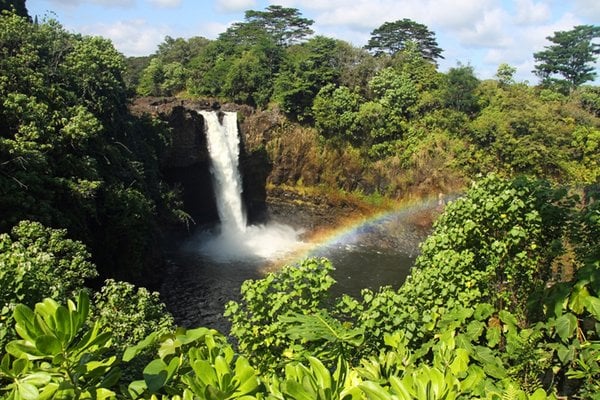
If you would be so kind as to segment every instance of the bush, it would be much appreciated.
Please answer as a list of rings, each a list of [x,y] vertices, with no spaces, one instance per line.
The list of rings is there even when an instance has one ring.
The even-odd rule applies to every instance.
[[[37,222],[23,221],[12,229],[12,234],[0,234],[0,346],[3,348],[7,341],[13,337],[14,333],[10,330],[12,325],[12,313],[15,307],[19,303],[32,307],[36,303],[46,297],[51,297],[62,302],[76,293],[84,287],[85,280],[96,277],[97,273],[94,265],[89,261],[90,255],[85,246],[80,242],[66,238],[66,231],[48,228]]]

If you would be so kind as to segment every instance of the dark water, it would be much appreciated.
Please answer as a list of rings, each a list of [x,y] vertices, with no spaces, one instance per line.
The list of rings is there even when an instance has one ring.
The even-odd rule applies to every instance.
[[[363,288],[377,289],[382,286],[390,285],[397,288],[403,283],[418,253],[418,245],[426,236],[429,229],[413,224],[410,212],[402,212],[366,223],[328,240],[326,244],[316,245],[304,256],[317,256],[330,258],[335,268],[333,276],[337,282],[332,289],[331,294],[336,297],[344,293],[357,297]],[[239,299],[241,284],[248,279],[261,279],[267,270],[274,270],[272,262],[243,261],[215,262],[195,251],[193,246],[185,246],[171,255],[171,262],[161,292],[164,300],[179,325],[188,327],[207,326],[227,333],[229,326],[228,322],[222,315],[226,302]]]
[[[322,255],[330,260],[336,269],[331,276],[337,281],[330,292],[336,297],[344,294],[348,294],[354,297],[359,297],[361,290],[365,288],[376,290],[380,287],[388,285],[394,287],[398,287],[403,283],[413,264],[415,257],[406,254],[367,245],[346,245],[342,246],[332,246],[322,251]]]

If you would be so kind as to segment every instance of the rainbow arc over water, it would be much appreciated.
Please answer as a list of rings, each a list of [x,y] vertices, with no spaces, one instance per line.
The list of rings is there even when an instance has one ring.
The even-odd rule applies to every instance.
[[[296,264],[308,257],[319,256],[327,257],[328,249],[344,247],[367,245],[380,246],[390,250],[415,256],[418,252],[418,245],[426,236],[430,230],[431,224],[443,208],[444,202],[437,198],[432,197],[416,201],[406,202],[395,208],[374,214],[366,217],[351,219],[333,228],[312,233],[303,239],[302,243],[297,250],[292,252],[282,260],[277,261],[279,266],[284,265]]]

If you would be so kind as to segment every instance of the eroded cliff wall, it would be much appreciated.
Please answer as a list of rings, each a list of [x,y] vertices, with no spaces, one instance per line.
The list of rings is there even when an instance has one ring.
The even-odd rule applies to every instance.
[[[195,111],[202,109],[215,109],[238,112],[238,120],[242,121],[253,112],[251,108],[227,104],[220,105],[211,101],[189,101],[172,98],[137,98],[131,106],[131,111],[137,115],[148,114],[167,123],[171,131],[171,143],[168,151],[161,161],[161,170],[169,184],[174,187],[178,187],[181,192],[185,210],[193,219],[197,226],[219,222],[210,169],[210,163],[203,117]],[[246,147],[249,139],[245,133],[244,125],[240,122],[240,167],[243,183],[243,199],[250,224],[266,219],[266,181],[270,171],[270,166],[266,152],[259,146]]]

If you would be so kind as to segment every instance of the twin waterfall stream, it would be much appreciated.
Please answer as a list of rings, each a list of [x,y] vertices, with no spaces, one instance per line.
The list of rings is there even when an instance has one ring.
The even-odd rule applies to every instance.
[[[212,165],[211,173],[213,177],[216,198],[221,225],[224,232],[244,232],[246,228],[246,220],[241,196],[242,192],[241,176],[239,172],[239,147],[240,143],[237,125],[237,114],[231,112],[223,113],[222,123],[220,122],[218,112],[200,111],[200,114],[204,117],[208,147]]]
[[[221,262],[244,261],[279,258],[303,245],[298,239],[299,232],[286,225],[274,223],[248,226],[244,210],[242,198],[242,183],[239,168],[239,150],[240,142],[237,124],[237,113],[231,112],[199,111],[204,118],[209,152],[211,160],[211,172],[219,216],[221,222],[219,231],[213,232],[201,239],[200,252],[215,261]]]

